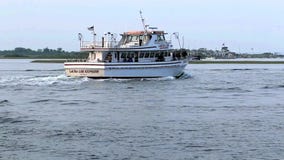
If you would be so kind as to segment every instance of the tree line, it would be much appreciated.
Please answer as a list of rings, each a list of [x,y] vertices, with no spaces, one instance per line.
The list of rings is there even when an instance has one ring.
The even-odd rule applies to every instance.
[[[87,57],[89,53],[83,52],[77,52],[71,51],[71,52],[63,50],[62,48],[52,49],[46,48],[34,50],[28,48],[18,47],[13,50],[0,50],[0,58],[15,58],[46,59],[74,59],[72,58],[79,59],[83,59]],[[185,49],[181,49],[186,52],[187,52],[188,55],[198,57],[201,59],[207,58],[208,57],[212,57],[220,59],[233,58],[284,58],[284,55],[282,54],[266,52],[266,53],[255,54],[247,53],[240,53],[230,52],[229,50],[225,52],[217,50],[209,50],[205,48],[201,48],[199,49],[191,49],[193,50]]]
[[[87,56],[86,53],[71,51],[73,52],[66,51],[61,48],[53,49],[46,48],[34,50],[28,48],[18,47],[12,50],[4,50],[0,51],[0,58],[32,58],[30,59],[37,58],[44,58],[57,59],[76,58],[84,58]]]
[[[227,51],[217,50],[209,50],[205,48],[199,48],[201,49],[197,49],[187,50],[190,56],[197,57],[199,57],[199,59],[212,58],[220,59],[241,58],[284,58],[284,55],[279,53],[266,52],[262,53],[256,53],[258,54],[252,53],[240,53],[232,52],[228,50]]]

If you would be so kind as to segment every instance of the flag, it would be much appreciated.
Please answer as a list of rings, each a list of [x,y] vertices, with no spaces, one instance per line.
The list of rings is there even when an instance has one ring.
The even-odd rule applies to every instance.
[[[88,27],[89,32],[90,31],[94,31],[94,26],[90,26],[92,27]]]
[[[81,33],[78,33],[78,37],[79,41],[81,41],[83,37]]]

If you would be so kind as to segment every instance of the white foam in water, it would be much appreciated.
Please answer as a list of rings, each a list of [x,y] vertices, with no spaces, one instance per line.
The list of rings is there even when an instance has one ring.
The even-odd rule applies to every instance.
[[[50,85],[58,83],[58,82],[63,80],[62,75],[58,75],[60,76],[54,76],[40,77],[36,77],[30,78],[26,80],[26,84],[31,85],[35,84],[36,85]]]
[[[119,82],[137,81],[136,80],[142,81],[146,80],[147,81],[169,81],[174,80],[177,78],[171,76],[159,78],[152,78],[132,79],[115,79],[117,78],[111,79],[90,79],[86,77],[82,78],[78,78],[68,77],[64,74],[59,74],[61,75],[47,75],[35,76],[15,75],[4,75],[6,76],[0,78],[0,85],[7,86],[25,85],[30,86],[35,86],[54,85],[62,84],[65,85],[76,85],[81,84],[85,82],[92,81],[105,82],[103,81]]]
[[[126,78],[127,79],[123,78],[118,78],[102,79],[92,79],[92,81],[105,82],[105,81],[114,82],[122,82],[137,81],[162,81],[175,80],[175,77],[169,76],[170,77],[154,78],[128,78],[130,79]]]
[[[74,78],[68,77],[64,74],[60,75],[50,76],[41,76],[37,77],[33,76],[11,76],[1,77],[0,81],[0,85],[5,85],[14,86],[19,85],[38,86],[50,85],[61,84],[67,84],[65,85],[72,84],[80,84],[84,82],[88,81],[88,78]]]
[[[166,81],[175,80],[175,77],[171,76],[167,76],[169,77],[154,78],[146,78],[146,80],[160,81]]]

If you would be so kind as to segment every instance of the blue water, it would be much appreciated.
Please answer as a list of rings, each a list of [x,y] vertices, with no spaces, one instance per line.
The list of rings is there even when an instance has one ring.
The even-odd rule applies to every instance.
[[[99,80],[84,78],[70,78],[65,76],[62,64],[50,64],[30,63],[30,60],[0,60],[0,159],[7,160],[55,160],[116,159],[175,159],[179,160],[188,159],[210,159],[214,160],[247,159],[284,159],[284,65],[270,64],[247,65],[239,64],[189,64],[184,71],[190,76],[180,79],[169,77],[154,79],[133,79],[123,80],[119,79]]]

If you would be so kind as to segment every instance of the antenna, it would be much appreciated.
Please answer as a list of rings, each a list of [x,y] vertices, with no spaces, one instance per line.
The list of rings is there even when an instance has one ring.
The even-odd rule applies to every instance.
[[[147,33],[147,29],[148,25],[145,25],[145,19],[143,17],[141,9],[140,11],[140,15],[142,23],[145,33]]]

